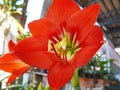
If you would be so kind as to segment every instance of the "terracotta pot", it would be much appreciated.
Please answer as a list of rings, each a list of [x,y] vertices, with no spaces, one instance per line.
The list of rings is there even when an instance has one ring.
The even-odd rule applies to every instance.
[[[97,79],[97,81],[99,86],[103,86],[103,87],[108,84],[108,81],[103,79]]]
[[[88,88],[94,88],[96,85],[96,79],[92,78],[80,78],[80,86],[81,90],[86,90]]]

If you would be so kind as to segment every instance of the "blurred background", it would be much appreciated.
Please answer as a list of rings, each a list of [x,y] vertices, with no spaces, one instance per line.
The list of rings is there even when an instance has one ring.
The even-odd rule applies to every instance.
[[[102,28],[106,42],[87,65],[81,68],[79,68],[79,77],[81,90],[91,90],[89,89],[96,90],[104,90],[102,89],[109,90],[119,90],[120,86],[120,0],[75,0],[76,3],[82,8],[84,8],[90,5],[95,3],[99,3],[101,6],[101,10],[98,19],[96,23],[97,24]],[[53,0],[0,0],[0,56],[9,51],[8,50],[7,45],[9,40],[11,39],[16,42],[30,36],[29,30],[27,24],[32,21],[40,18],[45,16],[46,12],[51,4]],[[47,71],[39,69],[34,67],[35,68],[32,68],[26,73],[21,77],[16,80],[11,84],[7,86],[6,87],[5,81],[6,83],[7,77],[11,74],[0,70],[0,86],[1,90],[41,90],[40,87],[47,87],[48,83],[46,78],[47,74]],[[73,90],[70,81],[66,86],[61,89],[63,90]]]

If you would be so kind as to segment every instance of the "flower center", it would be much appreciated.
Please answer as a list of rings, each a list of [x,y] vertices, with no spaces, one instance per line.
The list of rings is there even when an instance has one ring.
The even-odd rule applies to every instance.
[[[65,32],[64,33],[61,38],[61,40],[58,40],[58,39],[54,37],[54,39],[55,39],[57,43],[53,43],[53,42],[49,40],[48,45],[48,51],[51,52],[55,53],[60,59],[61,61],[66,62],[67,62],[73,58],[77,50],[78,52],[79,49],[78,44],[76,40],[76,35],[73,35],[75,36],[71,39],[70,35],[68,34],[70,33]]]

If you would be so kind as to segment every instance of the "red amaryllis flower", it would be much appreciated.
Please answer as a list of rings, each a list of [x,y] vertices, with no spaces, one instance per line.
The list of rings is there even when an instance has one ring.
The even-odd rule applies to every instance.
[[[13,75],[9,76],[7,83],[7,84],[11,82],[17,78],[15,77],[19,77],[20,76],[27,71],[30,67],[30,66],[21,61],[17,56],[11,54],[11,53],[8,53],[4,55],[0,58],[0,69],[1,69],[6,72],[8,72],[12,74]],[[15,45],[12,41],[9,41],[9,49],[12,53],[13,48]]]
[[[68,82],[72,77],[76,68],[78,68],[86,64],[93,56],[103,43],[103,36],[102,31],[99,27],[94,25],[95,22],[97,18],[98,14],[100,10],[100,6],[97,4],[95,4],[81,10],[77,4],[72,0],[53,0],[53,2],[47,13],[46,17],[39,20],[34,21],[29,24],[30,32],[31,32],[33,36],[25,39],[19,42],[14,48],[14,53],[26,63],[32,66],[35,66],[39,68],[46,69],[48,70],[48,80],[49,84],[52,89],[53,90],[58,90]]]

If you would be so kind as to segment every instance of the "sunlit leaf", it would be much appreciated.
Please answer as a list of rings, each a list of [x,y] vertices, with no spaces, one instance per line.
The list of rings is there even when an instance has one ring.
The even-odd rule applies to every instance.
[[[44,85],[40,82],[38,86],[37,90],[44,90],[43,86]]]
[[[43,89],[45,90],[50,90],[52,89],[48,86]]]

